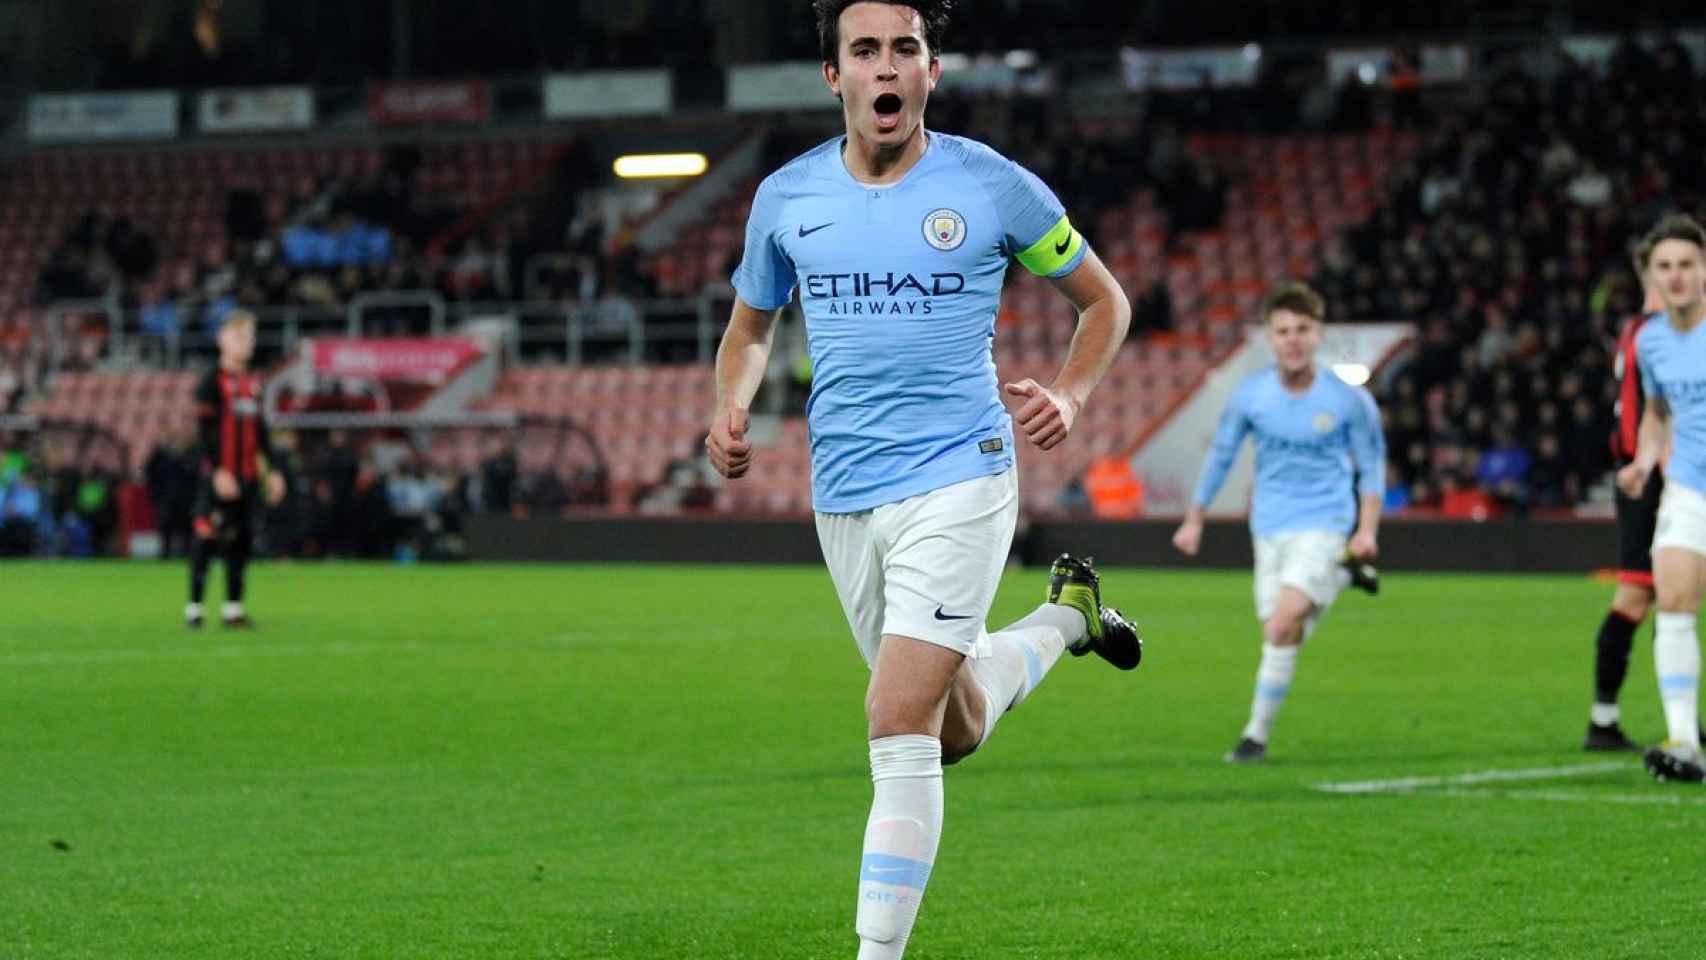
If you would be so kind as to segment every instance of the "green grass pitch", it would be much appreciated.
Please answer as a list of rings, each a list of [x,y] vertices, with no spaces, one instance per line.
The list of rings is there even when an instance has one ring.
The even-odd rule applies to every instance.
[[[850,958],[858,850],[870,795],[861,709],[865,675],[823,570],[814,568],[260,566],[251,576],[256,633],[186,632],[179,564],[0,565],[0,958]],[[1603,764],[1578,750],[1591,689],[1593,635],[1612,591],[1584,577],[1388,576],[1382,596],[1345,595],[1309,645],[1265,767],[1233,770],[1219,762],[1245,719],[1258,649],[1247,574],[1110,570],[1104,593],[1144,625],[1146,663],[1124,675],[1093,658],[1065,660],[979,755],[948,771],[946,832],[908,958],[1636,958],[1701,956],[1703,790],[1650,783],[1634,757],[1594,772],[1337,795],[1317,784]],[[1625,727],[1647,740],[1662,732],[1645,626],[1625,694]],[[1046,573],[1015,569],[1006,576],[991,625],[1009,622],[1041,598]]]

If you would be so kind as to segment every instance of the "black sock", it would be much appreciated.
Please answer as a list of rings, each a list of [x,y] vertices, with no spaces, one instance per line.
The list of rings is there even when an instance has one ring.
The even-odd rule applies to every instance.
[[[210,540],[199,536],[191,537],[190,548],[190,602],[198,604],[203,603],[208,570],[212,560],[213,546]]]
[[[238,537],[226,546],[225,554],[226,590],[226,602],[239,604],[243,601],[246,567],[249,557],[249,546],[244,537]]]
[[[1595,682],[1595,701],[1601,704],[1616,704],[1623,684],[1627,675],[1634,634],[1638,625],[1616,610],[1610,610],[1600,628],[1596,643]]]

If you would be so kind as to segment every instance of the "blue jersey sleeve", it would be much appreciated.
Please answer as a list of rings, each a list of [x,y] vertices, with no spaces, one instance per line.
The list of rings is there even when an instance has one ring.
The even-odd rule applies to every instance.
[[[793,263],[777,243],[776,228],[781,206],[781,199],[772,179],[765,179],[757,190],[748,218],[742,261],[735,270],[731,282],[742,301],[759,310],[776,310],[787,304],[792,298],[797,279]]]
[[[1250,422],[1246,410],[1247,388],[1241,386],[1228,404],[1221,417],[1193,497],[1193,503],[1205,507],[1212,501],[1224,482],[1250,429]]]
[[[1383,498],[1385,491],[1386,447],[1378,410],[1371,395],[1365,390],[1353,387],[1354,399],[1353,416],[1349,425],[1349,440],[1352,459],[1358,474],[1358,492],[1361,496]]]
[[[1017,259],[1034,274],[1051,278],[1063,277],[1075,270],[1085,257],[1087,246],[1083,238],[1072,226],[1062,205],[1052,190],[1030,171],[985,145],[960,138],[950,138],[948,144],[958,155],[969,173],[987,192],[1001,219],[1004,246],[1009,256]]]

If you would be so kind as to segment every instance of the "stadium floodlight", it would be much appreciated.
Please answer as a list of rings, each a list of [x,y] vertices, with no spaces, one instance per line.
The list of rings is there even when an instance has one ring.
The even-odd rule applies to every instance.
[[[1335,374],[1343,381],[1352,386],[1360,386],[1368,382],[1371,374],[1368,367],[1362,363],[1347,362],[1333,364],[1332,368]]]
[[[676,153],[672,154],[638,154],[624,155],[614,159],[613,170],[617,176],[625,179],[696,176],[703,174],[708,167],[708,160],[703,153]]]

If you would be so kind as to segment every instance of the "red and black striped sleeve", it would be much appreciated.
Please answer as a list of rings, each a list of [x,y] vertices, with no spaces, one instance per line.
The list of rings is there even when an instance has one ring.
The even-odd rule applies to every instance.
[[[1638,336],[1648,316],[1643,314],[1630,317],[1625,323],[1620,334],[1613,372],[1619,380],[1611,447],[1614,460],[1618,463],[1626,463],[1633,459],[1638,447],[1639,427],[1645,404],[1645,391],[1642,383],[1637,351]]]

